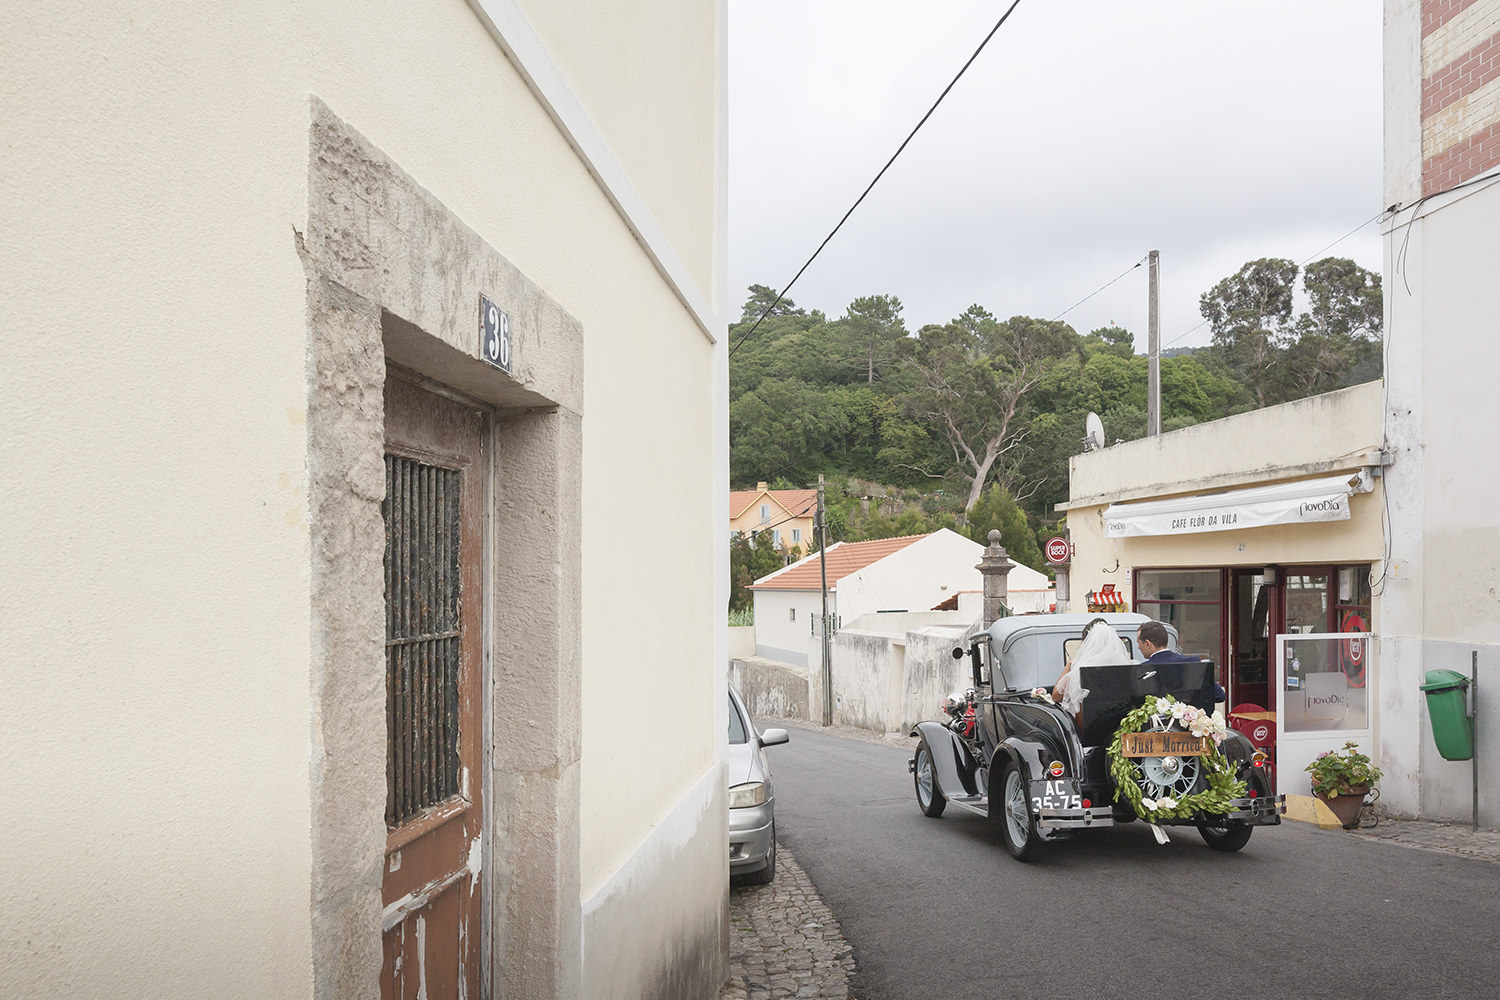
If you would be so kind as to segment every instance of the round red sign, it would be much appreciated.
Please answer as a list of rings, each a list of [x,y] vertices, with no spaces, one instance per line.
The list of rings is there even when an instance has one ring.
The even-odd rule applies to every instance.
[[[1363,687],[1366,682],[1365,655],[1365,644],[1362,636],[1354,636],[1342,641],[1342,666],[1352,687]],[[1355,611],[1347,611],[1343,617],[1341,624],[1341,632],[1364,632],[1367,626],[1363,617]]]
[[[1062,564],[1069,561],[1070,547],[1067,539],[1061,536],[1055,536],[1048,539],[1045,545],[1045,556],[1050,563],[1057,564]]]

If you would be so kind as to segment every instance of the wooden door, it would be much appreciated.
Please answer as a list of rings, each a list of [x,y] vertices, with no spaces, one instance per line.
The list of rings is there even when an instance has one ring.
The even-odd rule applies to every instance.
[[[481,997],[482,782],[481,777],[481,492],[483,423],[479,413],[393,378],[386,382],[386,591],[387,845],[383,877],[384,999]]]

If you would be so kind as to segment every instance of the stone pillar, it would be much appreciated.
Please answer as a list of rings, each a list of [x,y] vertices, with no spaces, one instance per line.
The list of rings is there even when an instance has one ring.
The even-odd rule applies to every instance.
[[[1000,531],[992,529],[988,534],[989,544],[985,549],[981,561],[976,565],[983,577],[983,629],[987,629],[1001,617],[1003,606],[1008,593],[1007,576],[1014,564],[1008,557],[1006,550],[1000,543]]]

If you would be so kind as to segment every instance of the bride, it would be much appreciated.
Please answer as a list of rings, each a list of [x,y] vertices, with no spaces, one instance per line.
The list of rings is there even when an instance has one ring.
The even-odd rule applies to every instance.
[[[1082,643],[1054,687],[1053,700],[1065,711],[1076,716],[1089,691],[1080,687],[1078,667],[1132,663],[1124,642],[1104,619],[1096,618],[1085,626]]]

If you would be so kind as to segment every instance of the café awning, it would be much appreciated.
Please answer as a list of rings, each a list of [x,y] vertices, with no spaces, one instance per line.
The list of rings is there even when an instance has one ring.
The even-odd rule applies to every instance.
[[[1350,516],[1349,495],[1370,489],[1362,471],[1331,476],[1257,487],[1147,501],[1112,504],[1104,510],[1105,534],[1109,538],[1170,535],[1245,529],[1272,525],[1347,520]]]

